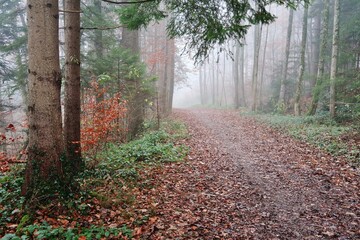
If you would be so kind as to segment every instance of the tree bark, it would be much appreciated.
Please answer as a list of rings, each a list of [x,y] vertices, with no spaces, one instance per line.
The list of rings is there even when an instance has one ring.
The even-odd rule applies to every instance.
[[[82,166],[80,139],[80,116],[81,106],[80,95],[81,97],[80,88],[80,0],[65,0],[64,7],[66,11],[65,16],[65,94],[64,117],[64,135],[67,160],[70,164],[71,170],[76,172],[80,170]]]
[[[28,160],[25,172],[25,181],[21,192],[29,198],[34,194],[38,194],[33,188],[41,188],[42,184],[55,184],[56,181],[63,176],[62,166],[60,156],[63,151],[63,144],[61,114],[60,96],[61,84],[61,77],[59,59],[59,48],[58,43],[59,39],[58,30],[59,17],[58,0],[48,0],[44,1],[28,0],[27,5],[28,31],[28,52],[29,56],[28,71],[29,90],[28,97],[29,142],[28,149]]]
[[[295,96],[294,111],[295,115],[298,116],[300,115],[300,100],[302,92],[303,78],[305,66],[305,55],[306,45],[307,35],[308,15],[308,6],[307,3],[304,7],[303,21],[302,28],[302,34],[301,49],[300,66],[297,84],[296,92]]]
[[[339,24],[340,6],[340,2],[339,0],[335,0],[334,13],[333,35],[332,44],[332,55],[331,60],[330,81],[330,115],[333,119],[334,118],[336,113],[335,98],[335,82],[337,70],[337,59],[339,48],[338,50],[339,40]]]

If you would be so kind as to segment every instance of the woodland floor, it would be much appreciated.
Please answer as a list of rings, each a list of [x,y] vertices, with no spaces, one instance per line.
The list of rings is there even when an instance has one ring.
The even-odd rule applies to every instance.
[[[227,110],[176,110],[173,116],[187,124],[190,137],[182,142],[191,147],[188,159],[185,163],[177,163],[166,165],[154,180],[158,183],[156,189],[156,217],[148,228],[141,234],[143,239],[360,239],[360,178],[359,171],[349,166],[344,159],[335,158],[304,143],[295,140],[257,122],[251,118],[240,116],[238,112]]]

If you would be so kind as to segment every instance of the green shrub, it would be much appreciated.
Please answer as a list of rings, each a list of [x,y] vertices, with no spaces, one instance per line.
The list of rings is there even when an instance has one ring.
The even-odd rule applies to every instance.
[[[109,228],[98,226],[93,225],[88,228],[79,228],[81,227],[74,228],[70,228],[66,229],[62,227],[54,228],[44,221],[41,225],[33,224],[35,225],[29,225],[23,228],[20,234],[8,234],[3,237],[2,240],[12,240],[33,239],[64,240],[68,240],[79,239],[79,237],[86,237],[86,239],[99,239],[104,238],[117,237],[121,232],[121,236],[132,238],[132,230],[125,225],[120,228]]]

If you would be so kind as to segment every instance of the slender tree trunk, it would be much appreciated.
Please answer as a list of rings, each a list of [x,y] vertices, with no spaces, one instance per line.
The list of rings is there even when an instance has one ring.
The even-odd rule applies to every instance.
[[[213,50],[212,57],[212,105],[214,105],[215,107],[216,101],[216,90],[215,86],[216,82],[215,77],[215,59],[214,52]]]
[[[168,100],[168,90],[169,86],[168,75],[168,67],[169,63],[168,58],[168,53],[169,49],[168,44],[168,40],[166,39],[164,39],[165,43],[164,50],[164,63],[163,76],[164,80],[162,90],[163,88],[163,104],[162,102],[163,108],[163,114],[166,115],[167,115],[167,108],[166,104]]]
[[[295,115],[298,116],[300,115],[300,100],[302,92],[303,78],[305,66],[305,57],[306,45],[307,35],[308,15],[308,7],[307,3],[304,7],[303,21],[302,28],[302,32],[301,51],[301,55],[300,66],[297,84],[296,92],[295,96],[294,111]]]
[[[144,119],[144,110],[143,106],[144,106],[142,93],[141,93],[139,80],[126,80],[126,84],[128,90],[126,94],[128,99],[128,110],[127,114],[128,122],[128,140],[133,139],[139,132]],[[132,54],[137,55],[139,54],[139,30],[130,30],[124,27],[122,34],[122,39],[121,44],[124,48],[129,50]]]
[[[204,87],[204,104],[205,106],[208,102],[208,92],[207,85],[208,75],[206,71],[207,71],[206,68],[207,65],[205,61],[203,67],[203,76],[204,82],[203,80],[204,85],[203,83]]]
[[[329,12],[329,0],[324,0],[324,7],[322,15],[322,17],[321,38],[320,36],[321,42],[319,54],[319,60],[318,69],[315,86],[313,90],[313,95],[311,104],[308,113],[308,115],[314,115],[316,111],[318,103],[320,96],[323,74],[324,74],[325,62],[325,52],[327,45],[328,30]]]
[[[245,72],[245,45],[242,45],[240,49],[240,59],[239,74],[240,80],[239,78],[240,86],[240,104],[241,106],[246,107],[247,103],[246,105],[245,87],[245,76],[244,78]]]
[[[94,43],[96,54],[96,55],[100,60],[103,56],[104,49],[103,42],[103,31],[101,30],[95,30],[95,36]],[[99,16],[102,16],[102,1],[98,0],[94,0],[94,5],[96,10],[96,14]]]
[[[257,109],[258,103],[258,73],[259,57],[261,41],[261,32],[262,30],[260,26],[259,25],[255,25],[255,29],[254,51],[254,62],[253,66],[252,85],[252,96],[253,98],[251,110],[254,111],[258,110]]]
[[[294,10],[290,8],[289,13],[287,35],[285,53],[284,64],[282,72],[281,80],[279,98],[278,103],[278,107],[282,113],[285,111],[285,96],[286,86],[288,67],[288,63],[290,51],[291,39],[293,20]]]
[[[27,5],[28,31],[28,52],[29,56],[28,69],[28,80],[29,84],[28,103],[29,136],[28,155],[28,160],[25,172],[25,181],[21,192],[29,198],[35,195],[42,194],[34,189],[40,189],[45,184],[50,185],[54,184],[63,177],[63,172],[60,156],[64,148],[62,130],[60,96],[61,84],[61,78],[59,58],[58,33],[59,25],[58,0],[52,0],[40,1],[32,0],[28,0]]]
[[[259,97],[260,107],[262,107],[263,103],[262,99],[263,97],[263,90],[265,66],[266,54],[268,39],[269,25],[267,25],[266,29],[266,33],[265,37],[263,54],[262,59],[262,65],[261,74],[259,90]],[[270,8],[269,11],[271,10]]]
[[[203,87],[204,83],[203,83],[204,81],[203,76],[203,72],[202,67],[204,66],[200,66],[199,71],[199,80],[200,96],[200,102],[202,106],[204,103],[204,96]]]
[[[340,2],[339,0],[335,0],[334,13],[333,35],[332,44],[332,51],[330,77],[330,115],[333,119],[334,118],[336,113],[335,98],[335,82],[337,70],[337,59],[339,48],[338,50],[339,40],[339,24],[340,6]]]
[[[311,78],[310,85],[310,90],[308,93],[308,97],[311,97],[312,93],[312,88],[313,90],[316,84],[316,79],[319,63],[320,50],[321,26],[321,14],[317,14],[315,17],[311,37],[312,40],[310,45],[311,47],[311,56],[312,60],[310,64],[310,74]]]
[[[171,112],[173,103],[173,99],[175,80],[175,39],[169,39],[169,50],[168,54],[169,62],[168,72],[169,84],[169,90],[168,109],[169,113]]]
[[[66,11],[65,16],[65,94],[64,117],[64,134],[66,154],[72,170],[76,172],[79,171],[82,166],[80,142],[80,115],[81,107],[80,95],[81,97],[80,88],[80,0],[65,0],[64,7]]]
[[[234,105],[235,109],[239,109],[240,105],[239,94],[240,94],[239,83],[240,79],[239,74],[239,65],[240,49],[240,45],[237,41],[235,44],[235,52],[234,71]]]
[[[215,91],[216,89],[215,97],[216,101],[215,99],[215,104],[218,105],[220,104],[220,94],[221,88],[219,86],[220,82],[219,73],[220,75],[219,65],[219,61],[220,63],[219,58],[220,58],[219,56],[216,62],[216,82]]]

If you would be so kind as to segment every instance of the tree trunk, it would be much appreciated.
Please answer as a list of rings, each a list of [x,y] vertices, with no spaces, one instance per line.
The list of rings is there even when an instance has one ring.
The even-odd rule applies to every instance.
[[[244,75],[245,65],[245,45],[242,45],[240,49],[240,65],[239,74],[240,80],[239,78],[240,86],[240,105],[244,107],[246,107],[247,103],[246,105],[245,87],[245,79]]]
[[[266,31],[264,42],[264,47],[262,59],[262,65],[260,81],[259,92],[260,107],[264,106],[263,105],[262,96],[263,98],[263,91],[264,77],[265,67],[266,53],[268,40],[269,26],[267,24]],[[270,8],[269,11],[271,10]]]
[[[216,97],[215,80],[215,59],[214,50],[212,53],[212,105],[215,106],[216,102]]]
[[[60,95],[61,85],[61,77],[59,60],[58,31],[59,16],[58,0],[48,0],[44,1],[28,0],[27,5],[28,31],[28,52],[29,56],[28,71],[29,90],[28,97],[29,142],[28,149],[28,160],[25,172],[25,181],[21,192],[26,195],[28,199],[34,195],[42,194],[35,190],[35,188],[43,192],[42,186],[46,185],[55,185],[64,174],[61,163],[60,156],[63,151],[63,145],[61,115]]]
[[[64,5],[64,9],[66,10],[65,17],[65,95],[64,118],[64,135],[67,160],[70,164],[71,170],[76,172],[80,170],[82,166],[80,142],[80,113],[81,109],[80,104],[80,29],[80,0],[65,0]]]
[[[173,103],[173,99],[175,80],[175,39],[169,39],[169,50],[168,54],[169,62],[168,72],[169,82],[169,89],[168,108],[169,113],[171,112]]]
[[[315,87],[316,83],[316,79],[319,62],[319,55],[320,57],[319,51],[320,47],[321,23],[321,14],[318,14],[314,16],[314,23],[312,29],[311,40],[311,44],[309,44],[311,48],[311,56],[312,60],[310,62],[310,69],[309,67],[311,80],[310,81],[310,90],[308,93],[308,97],[311,97],[312,93],[313,92],[311,90]]]
[[[101,59],[103,56],[104,47],[103,44],[103,30],[98,30],[95,30],[94,35],[95,33],[94,44],[97,58]],[[98,0],[94,0],[94,6],[96,10],[95,17],[103,16],[102,15],[102,1]]]
[[[258,110],[257,109],[258,103],[258,73],[259,57],[261,41],[261,32],[262,30],[260,26],[259,25],[255,25],[255,29],[254,46],[254,62],[253,66],[252,85],[252,96],[253,98],[251,110],[254,111]]]
[[[339,22],[340,6],[340,2],[339,0],[335,0],[334,13],[333,35],[332,44],[332,55],[331,60],[330,81],[330,115],[333,119],[334,118],[336,113],[335,102],[335,83],[337,68],[337,62],[339,38]]]
[[[235,109],[239,109],[240,105],[239,94],[240,89],[239,88],[239,80],[240,82],[239,75],[239,66],[240,48],[240,43],[236,42],[235,45],[235,53],[234,70],[234,105]]]
[[[199,81],[200,97],[200,104],[203,105],[204,105],[204,93],[203,88],[204,90],[203,84],[204,86],[203,71],[203,66],[200,66],[199,71]]]
[[[282,71],[281,81],[280,88],[278,104],[278,107],[281,112],[285,112],[285,95],[287,76],[288,68],[288,64],[290,49],[291,39],[293,20],[294,10],[290,8],[289,13],[287,35],[285,52],[284,65]]]
[[[128,92],[126,93],[128,96],[128,110],[127,114],[128,122],[128,140],[133,139],[139,132],[144,119],[144,110],[143,105],[144,107],[142,92],[141,94],[139,80],[129,80],[126,81]],[[122,39],[121,43],[124,48],[130,50],[132,54],[137,55],[139,54],[139,34],[138,30],[130,30],[126,28],[123,28]]]
[[[320,95],[323,75],[324,74],[325,60],[325,52],[327,45],[328,30],[329,10],[329,0],[324,0],[324,7],[323,11],[322,16],[321,38],[320,36],[321,42],[319,54],[319,59],[318,70],[314,89],[313,90],[313,95],[312,100],[309,111],[308,110],[308,115],[314,115],[316,111]]]
[[[302,32],[301,51],[301,55],[300,66],[297,84],[296,92],[295,96],[294,111],[295,115],[298,116],[300,115],[300,100],[302,92],[303,78],[305,66],[305,55],[306,45],[307,35],[308,15],[308,7],[307,3],[304,7],[303,21],[302,28]]]

